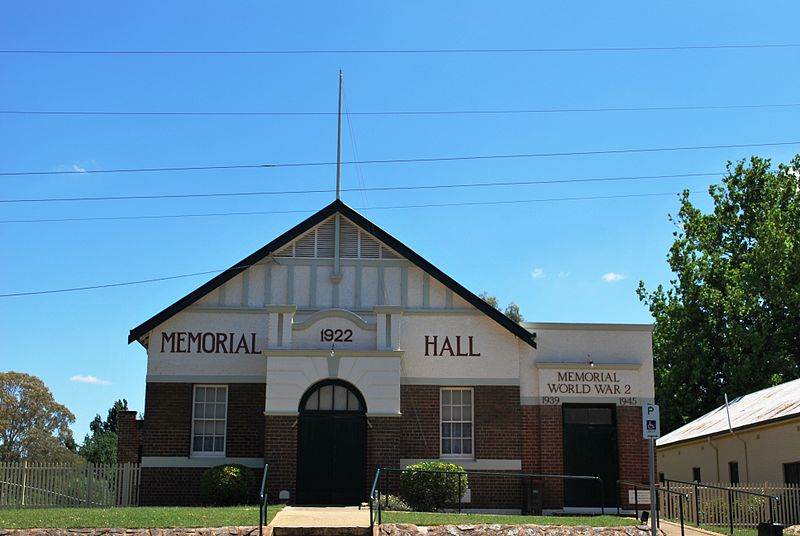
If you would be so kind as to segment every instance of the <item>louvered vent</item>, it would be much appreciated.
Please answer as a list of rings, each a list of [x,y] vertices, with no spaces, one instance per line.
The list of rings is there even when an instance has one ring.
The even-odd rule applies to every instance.
[[[360,246],[359,257],[363,259],[375,259],[379,258],[379,253],[380,245],[376,240],[366,233],[360,230]]]
[[[347,220],[342,219],[340,223],[340,254],[341,258],[358,258],[358,253],[359,231],[357,227]]]
[[[386,259],[395,259],[400,258],[396,253],[385,246],[381,245],[381,258]]]
[[[276,257],[294,257],[294,242],[293,242],[277,251],[275,254]]]
[[[392,250],[383,245],[370,235],[343,217],[340,221],[340,258],[380,259],[397,259],[401,257]],[[330,218],[292,243],[275,253],[275,257],[316,258],[333,258],[335,250],[335,218]]]
[[[333,219],[329,219],[318,227],[316,230],[317,247],[316,258],[334,258],[335,240],[335,223]]]

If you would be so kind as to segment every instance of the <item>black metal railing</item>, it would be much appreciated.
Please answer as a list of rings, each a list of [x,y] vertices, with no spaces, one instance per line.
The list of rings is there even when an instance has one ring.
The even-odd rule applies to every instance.
[[[658,515],[659,493],[665,493],[678,496],[678,506],[681,531],[681,535],[685,536],[685,513],[683,505],[685,499],[688,507],[689,494],[656,486],[655,491],[656,496],[649,499],[656,502],[652,505],[656,511],[656,523],[658,524],[659,520]],[[639,519],[639,505],[638,490],[643,489],[650,492],[650,483],[640,483],[623,480],[617,480],[617,494],[619,499],[622,485],[633,487],[634,495],[635,517]],[[621,515],[621,506],[618,505],[616,514]]]
[[[574,480],[593,481],[599,484],[600,514],[604,514],[605,506],[605,486],[602,478],[595,476],[548,474],[478,471],[463,470],[459,471],[413,469],[403,468],[377,468],[369,496],[370,514],[370,527],[374,527],[375,522],[381,524],[382,520],[381,515],[383,508],[381,499],[383,474],[396,473],[400,474],[408,472],[421,473],[432,473],[461,475],[465,474],[469,477],[494,477],[524,479],[557,479],[563,481]],[[452,505],[457,512],[461,513],[464,490],[461,489],[462,479],[457,477],[458,487],[458,501]]]
[[[730,533],[734,533],[735,516],[734,503],[734,494],[760,497],[768,500],[769,524],[774,524],[774,517],[775,506],[780,499],[778,496],[730,487],[716,486],[708,484],[703,484],[696,481],[686,481],[671,479],[662,479],[669,491],[671,484],[677,484],[692,487],[694,494],[695,520],[696,526],[700,527],[701,521],[700,496],[699,491],[703,489],[717,490],[726,492],[727,496],[728,518],[728,522]]]
[[[268,502],[267,487],[269,464],[265,464],[263,472],[259,495],[260,502],[259,503],[259,536],[263,536],[263,528],[266,523],[268,523]]]

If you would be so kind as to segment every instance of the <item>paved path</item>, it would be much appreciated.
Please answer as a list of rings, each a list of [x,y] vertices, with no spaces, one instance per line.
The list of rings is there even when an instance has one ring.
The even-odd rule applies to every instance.
[[[274,528],[287,527],[370,527],[369,508],[360,509],[356,506],[338,507],[309,507],[287,506],[277,513],[271,524]]]
[[[660,530],[664,532],[666,536],[681,536],[681,529],[680,524],[662,520],[660,522]],[[686,524],[684,526],[684,532],[685,536],[719,536],[721,534],[698,528],[692,525]]]

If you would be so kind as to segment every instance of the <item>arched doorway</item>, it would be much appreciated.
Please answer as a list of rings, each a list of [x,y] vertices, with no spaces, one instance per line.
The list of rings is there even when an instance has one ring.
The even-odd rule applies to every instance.
[[[352,385],[339,380],[324,380],[311,386],[300,400],[298,430],[297,480],[297,503],[302,504],[337,505],[360,504],[365,496],[364,490],[366,465],[366,403],[360,392]]]

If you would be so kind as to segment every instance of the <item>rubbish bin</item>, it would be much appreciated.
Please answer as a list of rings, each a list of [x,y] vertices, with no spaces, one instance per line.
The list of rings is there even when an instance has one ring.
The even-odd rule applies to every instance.
[[[764,522],[758,524],[758,536],[782,536],[784,526],[780,524],[774,523],[768,523]]]
[[[541,515],[543,506],[543,502],[544,480],[527,479],[523,479],[523,496],[522,515]]]

